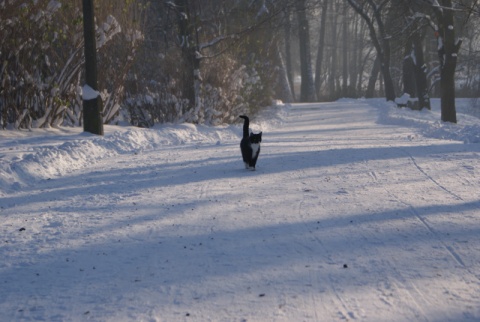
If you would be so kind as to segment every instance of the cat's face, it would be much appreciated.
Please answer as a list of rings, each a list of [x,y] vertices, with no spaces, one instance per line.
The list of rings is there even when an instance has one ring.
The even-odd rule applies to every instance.
[[[251,133],[249,139],[250,137],[250,143],[255,144],[257,144],[261,142],[262,140],[262,132],[261,132],[257,134]]]

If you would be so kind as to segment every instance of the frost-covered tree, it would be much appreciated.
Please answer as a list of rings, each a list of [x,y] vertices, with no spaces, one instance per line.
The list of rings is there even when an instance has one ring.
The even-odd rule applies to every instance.
[[[201,18],[199,13],[200,8],[198,2],[185,0],[176,0],[173,8],[177,15],[178,35],[178,44],[181,50],[182,76],[183,89],[182,87],[183,96],[188,102],[183,113],[189,113],[187,121],[198,121],[203,118],[201,107],[200,94],[201,76],[200,68],[201,54],[199,34],[200,22]],[[171,4],[167,2],[167,5]]]
[[[424,108],[430,109],[430,97],[427,77],[428,69],[427,64],[425,60],[424,47],[425,36],[428,28],[429,22],[426,16],[418,11],[419,7],[407,0],[396,4],[394,11],[403,13],[401,21],[403,24],[399,27],[402,31],[398,40],[404,45],[404,55],[402,63],[402,77],[404,97],[409,97],[405,101],[396,101],[401,106],[405,105],[411,108],[420,110]]]
[[[65,114],[67,102],[71,96],[71,89],[69,82],[77,66],[61,64],[56,60],[54,43],[60,41],[69,31],[54,23],[54,18],[61,9],[61,3],[57,1],[1,1],[0,6],[0,100],[1,122],[3,128],[26,128],[47,126],[60,124]],[[70,49],[65,50],[75,57],[77,53]]]
[[[283,52],[279,52],[281,38],[278,30],[283,30],[282,25],[285,9],[289,1],[246,1],[230,0],[216,1],[206,0],[198,1],[184,0],[153,2],[149,10],[145,34],[145,42],[132,72],[132,79],[128,81],[127,107],[132,119],[137,124],[150,127],[154,122],[183,121],[212,124],[237,121],[239,112],[252,114],[259,109],[270,104],[272,98],[292,99],[281,95],[288,86]]]
[[[0,1],[0,121],[3,128],[32,128],[82,124],[82,105],[80,85],[84,76],[84,49],[82,21],[82,2],[78,0],[73,1],[55,0],[36,0],[34,1]],[[118,114],[120,101],[123,97],[122,82],[134,55],[135,41],[131,37],[138,26],[130,16],[138,4],[136,0],[104,0],[97,2],[96,39],[99,62],[102,66],[102,72],[99,76],[99,84],[102,97],[104,101],[103,122],[109,122]]]
[[[441,121],[455,123],[457,122],[455,102],[455,72],[457,64],[457,59],[462,40],[455,37],[454,8],[451,0],[440,0],[440,4],[437,0],[431,0],[430,2],[434,10],[437,22],[435,28],[438,45],[438,53],[440,65],[441,85]]]
[[[439,65],[441,100],[441,121],[455,123],[457,122],[455,102],[455,93],[456,89],[455,84],[455,75],[460,47],[462,43],[462,39],[455,37],[455,12],[461,8],[455,6],[452,0],[416,0],[415,3],[425,6],[429,11],[434,13],[435,20],[431,20],[431,24],[434,30],[437,43],[437,50]]]

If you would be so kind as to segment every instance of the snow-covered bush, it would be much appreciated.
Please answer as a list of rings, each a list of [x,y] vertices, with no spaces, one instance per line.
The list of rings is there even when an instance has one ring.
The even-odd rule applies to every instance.
[[[82,121],[82,103],[79,88],[82,82],[84,56],[83,39],[83,25],[80,1],[37,0],[35,1],[1,1],[0,17],[0,121],[3,128],[31,128],[64,125],[80,125]],[[118,112],[120,101],[124,94],[123,85],[127,72],[135,54],[136,45],[141,37],[133,28],[123,30],[114,15],[107,14],[97,20],[97,45],[99,52],[98,58],[101,65],[99,69],[99,84],[104,102],[104,122],[110,122]]]
[[[224,50],[240,38],[233,34],[245,28],[244,24],[255,25],[258,18],[252,10],[248,23],[239,11],[228,11],[230,28],[223,28],[226,17],[218,13],[218,5],[214,2],[208,2],[208,7],[202,6],[202,11],[194,3],[190,4],[195,12],[191,20],[203,24],[197,26],[197,38],[198,51],[192,52],[199,57],[200,64],[193,69],[188,69],[189,58],[185,54],[177,23],[178,9],[169,2],[153,2],[141,0],[103,0],[95,5],[95,18],[97,39],[98,87],[103,103],[103,122],[116,123],[124,121],[137,126],[148,127],[156,123],[173,122],[191,122],[212,124],[236,122],[238,114],[246,113],[252,115],[259,109],[270,104],[276,69],[275,63],[267,63],[270,54],[264,55],[266,47],[273,48],[271,41],[259,41],[251,29],[248,36],[242,36],[248,49],[255,47],[254,54],[245,49],[230,51]],[[32,128],[64,125],[77,126],[82,125],[83,102],[81,96],[81,89],[84,82],[84,49],[82,7],[82,1],[42,0],[0,1],[0,123],[3,128]],[[195,79],[195,102],[192,101],[191,79]]]
[[[49,0],[40,0],[36,1],[4,1],[0,16],[0,67],[0,99],[1,121],[2,127],[27,128],[48,124],[55,125],[61,123],[67,102],[70,97],[67,84],[62,82],[67,76],[67,68],[58,62],[54,43],[63,43],[69,30],[58,26],[53,20],[54,15],[58,12],[61,7],[59,1]]]
[[[200,91],[200,100],[198,109],[189,109],[188,101],[182,97],[181,88],[181,73],[174,62],[176,57],[173,53],[167,57],[149,57],[153,60],[144,65],[137,66],[127,79],[126,86],[126,99],[122,102],[129,124],[142,127],[150,127],[157,123],[174,122],[192,122],[213,125],[223,123],[232,123],[237,121],[238,115],[245,114],[254,114],[261,108],[269,105],[270,101],[265,94],[265,89],[260,77],[255,68],[242,65],[227,55],[203,63],[201,68],[202,80]],[[146,71],[145,66],[150,67]]]
[[[204,122],[209,124],[226,123],[235,122],[240,114],[254,114],[259,108],[264,107],[269,103],[265,101],[264,88],[258,73],[254,67],[249,68],[244,65],[240,65],[229,57],[225,57],[210,64],[205,64],[205,83],[202,89],[202,102],[204,113]]]

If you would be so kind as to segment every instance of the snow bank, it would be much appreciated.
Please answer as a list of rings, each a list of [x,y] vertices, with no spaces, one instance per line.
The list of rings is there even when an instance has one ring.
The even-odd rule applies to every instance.
[[[78,133],[71,132],[67,138],[58,132],[58,139],[50,135],[51,140],[40,140],[34,136],[26,140],[14,140],[3,142],[1,149],[12,156],[0,160],[1,175],[0,180],[0,187],[3,191],[11,189],[17,190],[33,181],[49,179],[85,167],[101,159],[112,157],[119,154],[136,153],[154,148],[160,145],[174,145],[190,143],[216,143],[238,137],[238,130],[236,126],[212,128],[183,124],[160,126],[154,129],[122,128],[107,126],[106,135],[102,137],[83,133],[78,128]],[[69,140],[62,143],[63,139]],[[15,146],[19,143],[22,147]]]
[[[159,125],[151,129],[146,129],[130,127],[105,126],[105,136],[101,137],[82,132],[80,128],[70,129],[66,128],[28,131],[0,131],[0,195],[12,191],[18,190],[40,180],[48,180],[88,166],[102,159],[122,154],[135,153],[135,154],[161,146],[166,146],[188,144],[219,144],[239,140],[241,133],[241,124],[236,125],[211,127],[210,126],[186,124],[173,124]],[[280,103],[276,108],[270,110],[253,122],[252,127],[255,131],[267,130],[273,124],[279,125],[287,107]]]
[[[407,108],[398,108],[392,102],[387,102],[383,99],[368,99],[367,102],[372,106],[378,108],[379,114],[378,123],[388,125],[399,125],[412,128],[420,135],[431,138],[456,141],[461,141],[465,143],[480,143],[480,120],[478,117],[480,114],[480,107],[475,107],[471,99],[458,99],[456,103],[457,113],[457,124],[441,122],[440,99],[431,99],[432,110],[413,111]]]
[[[109,126],[105,127],[105,136],[101,137],[84,133],[79,128],[71,129],[66,128],[28,131],[0,131],[0,191],[2,195],[13,190],[18,190],[39,180],[47,180],[86,167],[99,160],[121,154],[136,153],[162,146],[189,144],[220,144],[239,140],[241,133],[241,123],[237,125],[212,127],[188,124],[167,124],[148,129]],[[411,128],[418,135],[434,138],[459,141],[467,143],[480,143],[480,119],[474,115],[480,115],[479,107],[475,108],[469,99],[457,100],[458,124],[444,123],[440,121],[440,100],[432,100],[432,110],[415,111],[405,108],[398,108],[383,99],[369,99],[365,101],[378,110],[378,123],[385,125],[400,125]],[[252,120],[251,129],[256,132],[265,131],[280,126],[289,112],[288,107],[278,101],[272,108],[263,112]],[[357,101],[344,99],[344,101]]]

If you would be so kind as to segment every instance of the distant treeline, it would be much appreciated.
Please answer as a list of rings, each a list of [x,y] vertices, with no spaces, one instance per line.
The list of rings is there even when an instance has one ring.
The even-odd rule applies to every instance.
[[[286,102],[300,101],[333,100],[342,97],[385,96],[389,98],[401,96],[406,92],[410,97],[442,95],[441,77],[443,63],[438,40],[443,38],[439,12],[452,12],[456,48],[454,69],[456,94],[463,96],[480,96],[480,18],[477,1],[440,1],[416,0],[274,0],[95,0],[99,88],[102,96],[104,122],[112,124],[123,122],[144,127],[166,122],[188,122],[212,124],[236,122],[239,114],[254,114],[277,98]],[[2,129],[17,129],[66,125],[79,126],[82,121],[81,89],[83,84],[84,64],[82,0],[0,0],[0,120]],[[426,84],[418,82],[423,72]],[[422,66],[416,65],[421,57]]]

